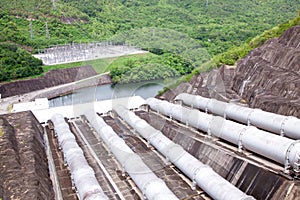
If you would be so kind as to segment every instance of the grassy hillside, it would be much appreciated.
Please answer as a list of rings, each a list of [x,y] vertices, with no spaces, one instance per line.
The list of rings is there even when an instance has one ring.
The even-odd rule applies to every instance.
[[[108,39],[117,34],[134,29],[140,30],[140,28],[151,27],[168,29],[179,32],[199,41],[202,47],[206,48],[211,55],[215,55],[224,51],[234,45],[238,45],[266,30],[293,17],[295,17],[299,8],[299,0],[266,0],[262,1],[258,0],[240,0],[242,1],[228,0],[224,1],[212,0],[206,6],[206,1],[186,0],[188,1],[174,0],[137,0],[133,1],[127,0],[100,0],[96,1],[88,0],[22,0],[17,0],[13,1],[7,0],[2,0],[0,5],[1,17],[0,25],[6,27],[10,32],[14,33],[21,34],[22,38],[5,37],[5,39],[11,40],[19,44],[31,46],[35,49],[45,47],[51,44],[55,44],[68,43],[74,41],[83,41]],[[48,27],[50,38],[46,38],[46,22],[48,22]],[[30,21],[32,24],[32,39],[30,32]],[[137,41],[140,35],[136,35]],[[136,41],[130,41],[136,44]],[[6,25],[10,22],[10,26]]]
[[[177,54],[196,68],[214,56],[225,52],[234,46],[239,46],[259,34],[283,22],[296,16],[300,7],[299,0],[243,0],[239,1],[231,0],[222,1],[214,0],[204,1],[188,0],[113,0],[27,0],[1,0],[0,9],[0,43],[12,43],[31,52],[36,52],[40,49],[56,44],[105,40],[130,43],[149,50]]]
[[[213,63],[213,66],[219,66],[223,64],[232,65],[233,65],[240,59],[246,56],[251,50],[260,46],[266,42],[269,39],[281,36],[286,30],[293,26],[300,25],[300,9],[297,17],[284,23],[282,23],[270,29],[263,32],[262,34],[258,35],[250,40],[246,41],[246,42],[239,46],[234,46],[232,47],[227,51],[218,55],[214,56],[210,63]]]
[[[207,62],[197,67],[190,74],[180,77],[176,82],[169,86],[169,88],[164,88],[164,90],[160,91],[160,95],[166,91],[170,88],[174,88],[178,86],[182,82],[190,81],[193,76],[205,71],[207,71],[225,64],[228,65],[233,65],[242,58],[246,56],[251,50],[260,46],[266,42],[269,39],[281,36],[283,32],[287,30],[293,26],[300,25],[300,11],[299,9],[298,16],[284,23],[282,23],[268,30],[267,30],[239,46],[234,46],[227,51],[223,53],[216,55],[211,59]]]

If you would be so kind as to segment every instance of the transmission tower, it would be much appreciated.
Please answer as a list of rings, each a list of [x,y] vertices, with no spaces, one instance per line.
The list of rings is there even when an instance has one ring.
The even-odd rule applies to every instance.
[[[31,20],[29,25],[30,33],[30,37],[32,40],[34,36],[33,33],[33,29],[32,22]]]
[[[208,7],[209,1],[210,0],[206,0],[206,9]]]
[[[48,26],[47,21],[46,23],[46,38],[49,39],[50,37]]]
[[[56,5],[55,0],[52,0],[53,8],[53,10],[56,10]]]

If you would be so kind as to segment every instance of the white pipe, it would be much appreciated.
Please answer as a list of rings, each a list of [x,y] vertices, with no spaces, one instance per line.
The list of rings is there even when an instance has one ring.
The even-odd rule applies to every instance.
[[[65,160],[69,167],[71,173],[71,177],[77,189],[79,196],[80,200],[92,200],[96,199],[103,200],[108,200],[108,197],[105,195],[96,178],[94,170],[89,166],[85,158],[81,149],[78,145],[73,134],[70,130],[68,125],[65,121],[64,117],[59,114],[55,114],[51,119],[54,125],[54,129],[57,135],[60,147],[62,148]]]
[[[136,184],[142,192],[145,197],[150,200],[173,200],[178,199],[173,193],[167,186],[164,181],[157,177],[152,171],[142,160],[138,155],[134,153],[118,135],[114,132],[112,128],[105,123],[103,119],[95,114],[89,114],[85,116],[93,126],[119,162],[122,166],[124,171],[126,171]]]
[[[295,139],[300,139],[300,119],[292,116],[285,116],[264,111],[259,109],[255,109],[244,107],[231,103],[227,103],[213,99],[206,98],[201,96],[182,93],[177,96],[174,100],[181,100],[185,104],[205,111],[209,111],[214,114],[232,119],[249,125],[251,124],[260,128],[282,135]]]
[[[141,119],[132,112],[121,106],[117,106],[112,109],[117,112],[119,116],[123,119],[140,134],[144,138],[150,143],[170,161],[175,165],[195,183],[213,198],[220,200],[238,200],[255,199],[251,196],[248,196],[233,185],[220,176],[215,172],[208,166],[202,163],[197,159],[184,150],[180,145],[176,144],[164,135],[158,130],[149,125],[146,121]]]
[[[284,137],[279,136],[256,128],[252,126],[247,126],[231,121],[225,119],[221,117],[218,117],[203,113],[197,110],[188,108],[170,103],[166,101],[162,101],[154,98],[150,98],[146,101],[150,108],[159,112],[166,116],[170,116],[184,123],[188,123],[192,126],[210,134],[223,139],[239,146],[239,149],[244,148],[266,157],[277,162],[285,165],[285,172],[289,166],[292,166],[295,172],[299,173],[300,157],[300,142]]]
[[[115,183],[110,175],[98,157],[93,149],[90,145],[86,138],[85,138],[83,134],[75,122],[75,120],[74,119],[73,124],[75,127],[80,136],[83,140],[90,152],[93,157],[93,158],[97,163],[98,165],[101,169],[105,175],[109,182],[112,186],[116,193],[117,193],[121,200],[125,200],[125,198],[118,187],[117,187],[116,183]]]

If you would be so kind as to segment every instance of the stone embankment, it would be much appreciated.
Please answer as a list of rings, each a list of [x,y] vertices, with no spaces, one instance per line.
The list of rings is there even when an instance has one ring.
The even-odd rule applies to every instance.
[[[54,193],[52,187],[52,183],[49,174],[47,158],[45,151],[45,146],[43,140],[43,129],[31,112],[22,112],[14,114],[2,115],[0,117],[0,193],[0,198],[5,199],[22,199],[26,200],[39,199],[54,199]]]
[[[0,84],[0,93],[2,98],[4,98],[12,96],[19,95],[43,89],[52,87],[77,81],[97,75],[97,74],[94,69],[90,66],[86,66],[82,67],[78,67],[63,69],[56,70],[52,70],[46,73],[44,76],[37,78],[6,83]]]

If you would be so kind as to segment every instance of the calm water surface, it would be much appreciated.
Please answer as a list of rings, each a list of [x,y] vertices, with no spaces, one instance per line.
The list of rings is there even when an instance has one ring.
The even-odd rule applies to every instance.
[[[164,88],[164,84],[160,81],[150,82],[135,83],[125,84],[118,84],[114,85],[110,84],[93,87],[86,88],[75,91],[71,94],[66,95],[51,99],[49,102],[50,107],[55,107],[75,104],[91,102],[92,101],[97,101],[106,100],[124,97],[136,96],[140,96],[145,99],[156,96],[158,92]]]

